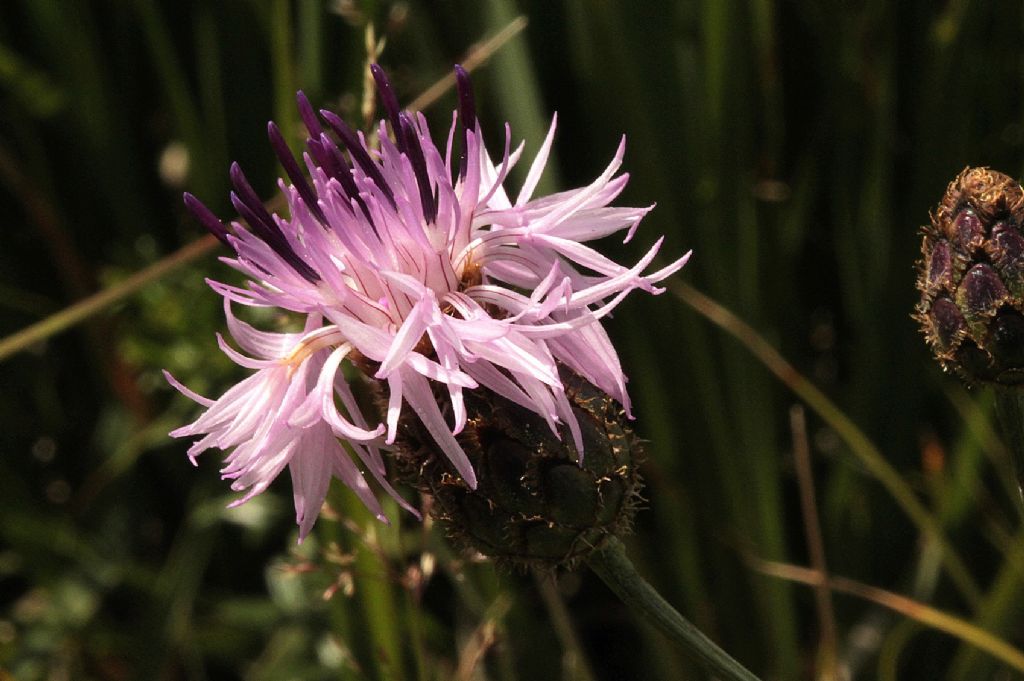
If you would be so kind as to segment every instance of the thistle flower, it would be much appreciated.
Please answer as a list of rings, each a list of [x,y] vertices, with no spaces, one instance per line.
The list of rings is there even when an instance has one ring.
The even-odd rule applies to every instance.
[[[970,382],[1012,386],[1024,384],[1024,237],[1021,232],[1024,221],[1024,192],[1019,183],[1004,174],[985,168],[967,168],[951,182],[923,234],[921,259],[918,263],[918,288],[922,295],[916,314],[926,338],[942,365]]]
[[[343,440],[380,486],[410,512],[417,513],[389,484],[382,452],[394,448],[401,418],[414,421],[468,489],[477,489],[477,473],[457,436],[468,426],[467,393],[491,393],[538,419],[556,440],[566,433],[579,460],[585,456],[584,436],[559,367],[564,367],[618,402],[628,416],[630,403],[619,358],[600,322],[633,289],[661,293],[655,284],[683,267],[690,253],[652,273],[644,274],[661,246],[661,238],[632,268],[617,264],[584,243],[624,230],[628,242],[649,208],[608,207],[627,184],[628,174],[618,174],[624,152],[624,138],[608,167],[588,186],[539,198],[532,198],[552,147],[556,118],[513,201],[504,186],[509,171],[522,154],[522,146],[512,151],[508,125],[499,164],[486,152],[466,72],[455,67],[460,102],[442,149],[433,143],[424,116],[401,111],[383,70],[371,67],[387,117],[377,124],[375,143],[329,111],[316,112],[300,92],[298,110],[309,134],[300,167],[274,123],[268,125],[269,138],[290,182],[279,181],[290,216],[270,215],[236,163],[231,169],[232,203],[249,227],[235,221],[229,229],[190,193],[185,203],[199,221],[235,253],[224,261],[249,278],[245,288],[209,281],[224,300],[228,329],[241,353],[218,336],[221,349],[235,362],[256,372],[215,400],[196,395],[168,374],[171,384],[206,409],[196,421],[171,433],[177,437],[200,437],[189,449],[191,459],[212,446],[229,451],[222,473],[236,491],[248,490],[238,504],[263,491],[286,466],[291,470],[300,540],[311,530],[332,475],[351,488],[382,521],[383,513],[363,474],[338,442]],[[276,333],[257,330],[234,316],[233,305],[277,308],[304,320],[302,333]],[[344,361],[359,370],[386,394],[383,412],[364,411],[341,368]]]

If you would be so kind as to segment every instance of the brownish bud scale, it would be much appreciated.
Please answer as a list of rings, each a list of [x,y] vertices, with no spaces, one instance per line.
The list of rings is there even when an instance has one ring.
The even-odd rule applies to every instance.
[[[943,367],[974,383],[991,383],[1007,386],[1024,385],[1024,235],[1021,230],[1024,223],[1024,190],[1019,183],[1006,175],[986,168],[968,168],[950,183],[928,226],[923,228],[922,257],[918,264],[918,287],[922,297],[915,314],[929,343]]]
[[[404,418],[400,425],[396,459],[400,480],[433,497],[432,514],[444,524],[455,542],[513,568],[571,568],[605,543],[608,538],[629,531],[641,488],[637,467],[641,456],[639,441],[626,424],[626,417],[618,403],[574,373],[562,371],[566,392],[581,428],[586,456],[580,466],[571,434],[563,426],[559,440],[540,416],[484,389],[466,393],[468,424],[458,439],[472,463],[478,479],[477,489],[471,489],[457,473],[418,420]]]

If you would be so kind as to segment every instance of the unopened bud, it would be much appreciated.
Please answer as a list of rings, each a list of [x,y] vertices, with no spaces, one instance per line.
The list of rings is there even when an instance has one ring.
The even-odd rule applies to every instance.
[[[1020,232],[1024,219],[1024,192],[1019,183],[1004,174],[984,168],[967,168],[952,182],[923,232],[922,258],[918,263],[918,288],[922,295],[915,317],[920,322],[927,341],[942,365],[972,383],[993,383],[1007,386],[1024,384],[1024,235]]]

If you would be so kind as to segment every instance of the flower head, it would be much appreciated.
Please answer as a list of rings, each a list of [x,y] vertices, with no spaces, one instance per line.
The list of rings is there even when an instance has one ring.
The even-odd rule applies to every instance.
[[[402,111],[381,68],[371,67],[387,117],[377,125],[374,139],[352,130],[332,111],[316,112],[300,92],[297,105],[309,134],[300,168],[274,123],[268,125],[269,138],[291,183],[280,181],[290,217],[269,213],[236,164],[231,167],[232,203],[248,226],[234,221],[229,229],[192,195],[185,194],[185,205],[236,255],[224,261],[250,279],[244,288],[209,282],[224,299],[229,332],[242,353],[219,338],[220,346],[235,362],[256,372],[214,401],[195,394],[168,375],[171,384],[207,409],[196,421],[171,434],[200,438],[188,451],[192,458],[211,446],[230,451],[222,472],[236,490],[249,490],[239,503],[263,491],[287,465],[292,475],[301,538],[311,529],[332,475],[340,478],[383,520],[380,507],[360,471],[338,441],[343,439],[382,488],[415,513],[388,485],[382,452],[395,442],[400,416],[412,412],[467,486],[476,488],[476,472],[456,437],[468,423],[464,390],[487,390],[538,415],[557,437],[566,425],[579,458],[584,456],[583,439],[558,368],[562,364],[620,403],[628,415],[630,404],[618,356],[599,321],[634,289],[660,294],[655,284],[683,267],[690,253],[657,271],[645,274],[661,245],[661,238],[634,267],[620,266],[584,243],[624,230],[628,242],[649,208],[608,207],[627,184],[628,174],[617,174],[624,154],[624,139],[604,172],[588,186],[539,198],[532,198],[553,142],[555,119],[514,200],[505,190],[505,180],[523,148],[511,149],[508,125],[499,163],[493,162],[484,145],[466,72],[456,66],[459,103],[443,149],[433,143],[424,116]],[[259,331],[233,316],[232,304],[288,310],[306,321],[301,334]],[[364,412],[340,367],[346,361],[383,387],[387,405],[381,417]]]

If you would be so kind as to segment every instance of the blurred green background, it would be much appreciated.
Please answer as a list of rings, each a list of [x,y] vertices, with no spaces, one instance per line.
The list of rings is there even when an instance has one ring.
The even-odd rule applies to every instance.
[[[368,25],[387,42],[381,57],[403,102],[410,102],[477,44],[523,14],[530,25],[477,70],[473,81],[492,153],[499,153],[504,120],[533,155],[555,110],[561,124],[543,191],[580,186],[599,174],[625,132],[630,183],[621,205],[658,203],[627,250],[611,238],[606,251],[630,259],[666,233],[665,256],[695,250],[681,277],[729,307],[765,337],[862,429],[901,476],[883,487],[859,450],[810,408],[807,431],[829,571],[941,607],[1019,646],[1024,645],[1024,532],[985,391],[968,392],[934,365],[911,318],[919,227],[953,175],[970,163],[1018,175],[1024,167],[1024,15],[1020,2],[831,0],[573,1],[3,0],[0,8],[0,338],[161,259],[201,235],[179,199],[186,188],[227,218],[228,163],[239,160],[262,195],[270,198],[278,171],[264,133],[269,118],[296,132],[295,89],[359,125]],[[167,431],[194,418],[194,405],[171,391],[159,374],[164,367],[201,393],[218,394],[245,374],[217,351],[213,334],[223,326],[221,304],[202,279],[233,277],[211,254],[156,281],[105,312],[0,362],[0,679],[497,679],[705,679],[585,571],[549,583],[452,554],[438,530],[407,517],[390,529],[373,523],[347,493],[336,490],[312,537],[297,549],[288,480],[236,511],[211,452],[194,469]],[[742,346],[671,294],[629,299],[607,325],[623,356],[642,436],[648,439],[647,501],[627,546],[642,572],[708,634],[765,679],[822,679],[822,625],[812,589],[758,573],[748,557],[808,565],[788,413],[799,399]],[[834,614],[840,667],[856,679],[1006,679],[1019,677],[971,646],[864,600],[837,594]],[[935,533],[925,537],[894,499],[893,488],[922,502],[965,570],[946,571]],[[425,112],[440,135],[455,98],[449,92]]]

